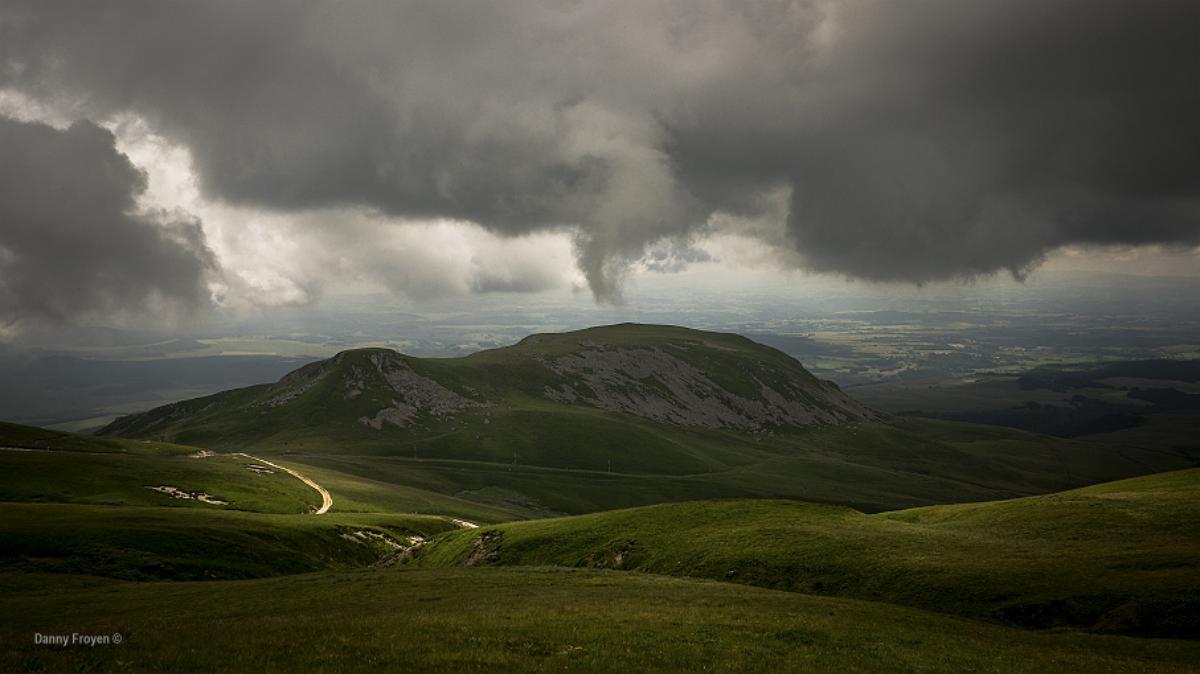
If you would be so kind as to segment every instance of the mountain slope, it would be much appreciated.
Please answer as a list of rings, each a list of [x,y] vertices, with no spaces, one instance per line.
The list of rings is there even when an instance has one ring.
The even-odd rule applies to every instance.
[[[644,449],[652,432],[628,424],[688,431],[725,431],[765,434],[874,418],[876,414],[844,394],[836,385],[816,379],[791,357],[742,337],[664,326],[617,325],[563,334],[531,336],[514,346],[454,359],[418,359],[384,349],[355,349],[298,369],[274,384],[244,388],[171,405],[119,419],[101,431],[102,435],[171,439],[215,447],[278,446],[294,445],[331,451],[350,445],[359,448],[393,448],[402,443],[434,437],[467,426],[501,435],[538,435],[540,427],[584,425],[593,441],[582,444],[635,444]],[[511,459],[510,442],[492,458]],[[543,435],[564,439],[557,429]],[[540,417],[539,424],[529,424],[531,414]]]
[[[372,481],[434,491],[528,516],[581,513],[662,502],[730,497],[789,498],[848,505],[866,511],[1023,496],[1198,464],[1188,452],[1092,445],[986,426],[881,418],[782,353],[739,336],[665,326],[617,325],[560,334],[534,335],[513,346],[456,358],[416,359],[383,349],[354,350],[302,368],[275,382],[166,406],[115,421],[103,433],[277,456]]]

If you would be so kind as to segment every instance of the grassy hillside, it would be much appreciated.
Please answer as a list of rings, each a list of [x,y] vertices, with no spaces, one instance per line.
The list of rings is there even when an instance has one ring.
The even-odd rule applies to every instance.
[[[1192,467],[1200,460],[1200,448],[1134,448],[1065,441],[985,426],[879,418],[829,384],[819,381],[787,355],[739,336],[663,326],[619,325],[561,334],[534,335],[513,346],[457,358],[418,359],[381,349],[354,350],[299,369],[277,382],[188,401],[122,419],[104,432],[188,443],[220,450],[264,453],[371,481],[428,490],[526,516],[572,514],[663,502],[728,497],[772,497],[839,503],[868,511],[1029,495],[1157,471]]]
[[[101,432],[106,435],[168,440],[217,448],[287,448],[349,453],[416,454],[432,458],[509,461],[515,452],[528,464],[595,469],[612,460],[630,469],[651,470],[640,462],[645,450],[669,458],[679,473],[703,469],[706,462],[691,455],[688,445],[707,431],[724,430],[753,435],[875,417],[831,383],[817,380],[790,356],[739,336],[664,326],[618,325],[553,335],[533,335],[515,346],[476,353],[465,358],[427,359],[408,357],[386,349],[356,349],[299,369],[273,384],[234,390],[121,418]],[[691,432],[678,437],[657,427]]]
[[[1142,635],[1195,637],[1199,551],[1191,529],[1200,505],[1200,469],[1006,502],[932,507],[869,515],[838,506],[767,500],[684,503],[460,530],[448,515],[486,522],[544,514],[544,505],[587,510],[615,502],[675,498],[745,489],[750,496],[791,489],[845,499],[845,491],[874,504],[892,500],[1029,490],[1131,469],[1118,454],[1093,453],[1088,445],[969,425],[903,421],[890,425],[872,422],[809,429],[804,452],[780,451],[768,435],[743,464],[707,474],[639,474],[399,457],[293,454],[280,459],[333,491],[335,508],[322,516],[308,514],[318,495],[293,477],[248,470],[249,458],[224,455],[193,459],[194,446],[139,454],[109,440],[77,436],[45,437],[39,451],[0,451],[0,515],[0,671],[260,669],[264,671],[436,669],[461,671],[630,670],[983,671],[1114,672],[1194,671],[1200,658],[1197,642],[1018,630],[963,617],[1030,627],[1065,626]],[[91,648],[53,648],[30,643],[32,632],[122,634],[122,644]],[[223,506],[178,499],[145,488],[162,481],[229,500]],[[978,474],[991,475],[991,485],[972,484]]]
[[[136,440],[87,436],[0,421],[0,448],[29,449],[45,449],[50,448],[65,451],[105,452],[162,455],[185,455],[195,453],[197,448],[176,444],[142,439]]]
[[[0,502],[59,503],[117,506],[149,506],[287,514],[312,512],[321,502],[320,494],[291,475],[244,456],[205,453],[197,447],[78,435],[4,423],[0,427]],[[522,510],[471,501],[417,487],[393,484],[276,459],[291,467],[299,468],[337,493],[336,512],[391,512],[437,514],[484,522],[506,521],[522,516]],[[177,498],[154,487],[173,487],[191,494],[205,494],[209,502],[193,498]]]
[[[870,599],[1031,627],[1078,626],[1104,631],[1195,637],[1200,623],[1200,540],[1194,529],[1200,513],[1200,469],[1117,482],[1058,494],[991,503],[932,507],[868,516],[847,508],[781,501],[717,501],[658,506],[560,519],[515,523],[447,534],[422,549],[414,563],[422,566],[507,565],[606,567],[727,580],[778,589]]]
[[[476,462],[405,457],[326,455],[299,452],[287,455],[288,460],[382,482],[436,491],[534,516],[583,513],[667,502],[724,498],[783,498],[841,504],[871,512],[930,504],[991,500],[1038,494],[1153,472],[1193,467],[1197,460],[1189,453],[1093,444],[1039,436],[1003,428],[915,419],[899,419],[888,422],[862,422],[844,426],[817,428],[789,436],[748,441],[730,436],[725,445],[692,445],[694,454],[711,459],[719,451],[725,462],[687,475],[670,471],[671,458],[647,449],[642,460],[662,467],[652,472],[632,471],[615,462],[612,469],[562,469],[507,462]]]
[[[358,569],[382,561],[400,551],[381,536],[399,545],[409,546],[408,536],[427,537],[457,527],[445,517],[385,514],[276,515],[191,509],[0,503],[0,570],[109,576],[133,580],[198,580],[260,577],[332,569]]]
[[[307,575],[261,580],[201,583],[140,583],[0,573],[6,610],[0,613],[0,669],[7,671],[339,671],[580,671],[585,672],[652,671],[967,672],[1195,672],[1200,661],[1200,643],[1064,633],[1033,633],[887,605],[734,586],[723,583],[588,570],[514,569],[460,569],[435,571],[384,571]],[[35,647],[30,636],[33,631],[121,634],[121,644],[84,648]]]
[[[411,535],[425,538],[455,527],[451,516],[485,522],[513,519],[507,511],[419,489],[389,486],[328,471],[318,471],[321,482],[337,490],[336,511],[317,517],[310,514],[322,500],[316,491],[291,475],[246,457],[223,455],[198,457],[195,446],[144,447],[143,443],[48,432],[6,423],[0,430],[0,447],[37,444],[37,448],[0,449],[0,569],[99,575],[133,579],[164,578],[173,580],[253,577],[329,569],[360,568],[394,556],[412,544]],[[160,490],[164,486],[184,491],[189,498],[175,497]]]
[[[200,459],[177,456],[169,457],[77,452],[0,452],[0,501],[179,507],[206,510],[237,510],[272,513],[306,513],[320,505],[321,499],[317,493],[293,477],[280,471],[256,472],[246,468],[257,463],[241,457],[221,455]],[[176,498],[151,488],[164,486],[207,495],[223,504],[218,505],[191,498]]]

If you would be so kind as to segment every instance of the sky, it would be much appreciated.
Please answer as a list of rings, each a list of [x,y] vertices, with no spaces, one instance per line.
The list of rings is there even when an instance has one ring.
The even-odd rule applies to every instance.
[[[461,297],[584,296],[600,308],[636,303],[638,283],[689,285],[703,277],[736,294],[766,283],[805,292],[816,280],[909,289],[1001,279],[1015,284],[1033,272],[1058,270],[1200,277],[1200,41],[1200,4],[1190,1],[925,0],[921,1],[598,2],[573,1],[469,3],[380,1],[157,2],[4,0],[0,10],[0,341],[73,330],[87,323],[194,327],[221,315],[318,305],[346,293],[385,291],[417,305]]]

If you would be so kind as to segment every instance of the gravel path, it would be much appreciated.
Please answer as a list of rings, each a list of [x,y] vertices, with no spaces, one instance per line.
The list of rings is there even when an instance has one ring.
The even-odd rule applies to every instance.
[[[318,515],[325,514],[332,507],[333,501],[332,497],[329,491],[310,478],[292,469],[255,456],[240,452],[233,455],[251,459],[283,471],[300,480],[310,487],[316,490],[322,497],[322,504],[314,514]]]

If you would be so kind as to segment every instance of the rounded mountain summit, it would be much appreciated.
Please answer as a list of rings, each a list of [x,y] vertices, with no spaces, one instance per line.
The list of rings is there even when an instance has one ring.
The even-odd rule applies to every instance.
[[[397,455],[599,469],[616,458],[628,469],[634,456],[654,453],[657,473],[665,462],[684,472],[696,469],[689,445],[701,438],[713,442],[715,435],[759,436],[875,418],[879,415],[842,392],[836,384],[816,378],[791,356],[741,336],[660,325],[620,324],[557,334],[535,334],[514,345],[455,358],[418,358],[379,348],[349,350],[293,371],[276,382],[223,392],[120,418],[99,433],[106,435],[162,439],[222,449],[268,448]]]

